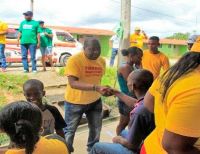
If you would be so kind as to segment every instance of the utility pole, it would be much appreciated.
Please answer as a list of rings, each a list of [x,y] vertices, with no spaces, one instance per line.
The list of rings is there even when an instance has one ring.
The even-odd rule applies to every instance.
[[[127,49],[130,45],[130,40],[129,42],[130,37],[130,33],[131,21],[131,0],[121,0],[121,20],[122,26],[124,30],[123,33],[123,37],[120,42],[120,45],[118,55],[118,67],[119,67],[121,63],[125,60],[120,51],[123,49]]]
[[[33,13],[34,9],[34,0],[30,0],[30,9]]]

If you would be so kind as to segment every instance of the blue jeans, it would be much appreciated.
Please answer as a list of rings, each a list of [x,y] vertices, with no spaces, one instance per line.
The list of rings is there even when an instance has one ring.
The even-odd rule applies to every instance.
[[[68,147],[70,152],[72,152],[74,151],[73,146],[74,137],[75,133],[83,114],[84,114],[85,112],[88,123],[89,130],[89,134],[87,146],[88,148],[87,147],[88,152],[92,149],[93,145],[97,142],[99,142],[101,129],[102,127],[102,104],[101,99],[100,99],[95,102],[87,105],[80,105],[72,104],[68,102],[65,102],[65,119],[67,126],[64,131],[65,131],[65,136]]]
[[[30,52],[32,67],[32,71],[36,71],[37,70],[36,67],[36,53],[37,45],[35,44],[21,44],[21,45],[22,61],[24,69],[24,70],[29,71],[28,58],[27,60],[28,54],[28,49]]]
[[[116,48],[112,48],[112,52],[110,62],[110,66],[113,66],[114,64],[115,58],[118,53],[118,49]]]
[[[106,143],[100,142],[102,143],[96,143],[93,147],[89,154],[134,154],[134,152],[132,151],[120,144],[114,143]]]
[[[128,131],[129,130],[125,129],[120,133],[120,136],[124,137],[122,138],[127,138],[128,136]]]
[[[1,66],[2,68],[6,68],[6,59],[4,51],[5,51],[5,44],[0,44],[0,58]]]

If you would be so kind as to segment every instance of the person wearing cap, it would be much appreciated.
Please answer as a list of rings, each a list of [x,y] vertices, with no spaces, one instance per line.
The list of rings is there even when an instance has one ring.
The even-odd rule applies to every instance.
[[[33,18],[33,13],[30,11],[26,11],[28,12],[23,13],[25,20],[20,23],[18,39],[18,45],[21,44],[22,61],[24,69],[24,73],[28,73],[29,71],[29,67],[27,58],[28,54],[28,49],[30,52],[31,59],[32,65],[32,72],[35,73],[37,72],[36,63],[36,49],[39,48],[40,44],[39,27],[39,23],[31,18]]]
[[[148,38],[145,32],[143,30],[141,35],[141,30],[138,26],[137,28],[136,26],[135,31],[134,33],[130,35],[130,47],[137,47],[141,49],[142,49],[143,45],[144,39],[147,39]]]
[[[187,43],[188,47],[188,51],[190,51],[193,45],[196,41],[196,39],[200,36],[198,35],[191,35],[188,40]]]
[[[141,151],[141,154],[167,154],[165,153],[174,154],[200,154],[200,122],[198,118],[200,111],[200,70],[200,36],[198,38],[192,47],[190,52],[185,53],[179,60],[179,61],[160,77],[155,80],[145,97],[144,100],[145,107],[151,111],[155,116],[156,127],[152,133],[145,139],[144,144]]]
[[[46,59],[48,59],[52,68],[53,71],[52,51],[52,41],[53,37],[52,30],[48,28],[47,29],[44,25],[44,21],[39,21],[40,25],[40,49],[42,57],[43,72],[44,71],[46,71]]]
[[[2,72],[5,72],[6,70],[6,59],[4,51],[5,51],[6,36],[6,35],[8,31],[8,27],[7,23],[3,22],[4,21],[0,21],[0,56],[1,68]]]

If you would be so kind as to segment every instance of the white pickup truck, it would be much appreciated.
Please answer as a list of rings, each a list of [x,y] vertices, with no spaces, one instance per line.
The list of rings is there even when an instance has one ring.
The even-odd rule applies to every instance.
[[[67,60],[70,56],[75,54],[81,51],[82,49],[82,44],[79,42],[68,32],[56,29],[52,29],[53,35],[53,48],[52,52],[53,56],[53,62],[57,65],[63,66],[65,65]],[[17,63],[21,63],[21,49],[17,45],[18,26],[14,25],[9,25],[9,31],[6,37],[6,46],[5,51],[6,59],[8,64]],[[39,60],[41,59],[41,54],[40,49],[37,49],[36,55],[36,59]],[[30,61],[30,56],[28,56],[28,60]]]

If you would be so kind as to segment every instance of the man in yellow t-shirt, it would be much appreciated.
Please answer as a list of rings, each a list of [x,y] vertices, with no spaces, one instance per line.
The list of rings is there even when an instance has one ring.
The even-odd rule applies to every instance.
[[[148,70],[152,72],[154,76],[154,79],[156,79],[160,74],[162,68],[165,71],[169,69],[169,61],[168,57],[163,54],[163,53],[158,50],[159,45],[159,38],[157,36],[153,36],[149,38],[148,43],[148,47],[149,49],[144,51],[143,53],[142,64],[143,68]]]
[[[98,40],[94,38],[90,38],[85,40],[84,45],[84,51],[80,52],[80,53],[69,58],[66,66],[65,73],[68,78],[68,84],[65,95],[65,120],[67,125],[65,137],[69,148],[69,152],[73,152],[73,142],[75,133],[84,112],[88,121],[89,130],[88,147],[88,153],[94,144],[99,141],[102,124],[102,108],[101,95],[108,95],[109,88],[100,86],[102,78],[105,72],[105,66],[106,68],[105,60],[100,56],[101,50],[100,44]]]
[[[130,35],[130,47],[137,47],[141,49],[143,48],[143,44],[145,38],[146,40],[148,38],[145,32],[143,30],[141,35],[140,31],[141,33],[141,30],[138,26],[137,28],[136,26],[135,31],[134,33]]]
[[[145,100],[144,105],[152,112],[154,112],[155,118],[156,127],[154,131],[147,137],[144,143],[141,154],[165,154],[169,153],[180,154],[200,154],[200,122],[198,118],[200,111],[200,79],[199,81],[200,73],[200,43],[196,42],[193,46],[191,50],[193,52],[189,52],[185,55],[173,66],[168,71],[164,76],[155,80],[144,99]]]
[[[5,22],[1,21],[0,22],[0,59],[2,72],[5,72],[6,70],[6,59],[4,51],[5,51],[6,36],[6,35],[8,31],[8,26]]]

